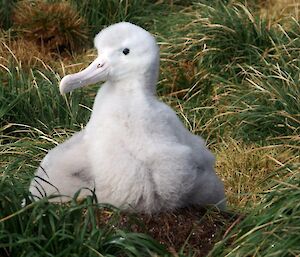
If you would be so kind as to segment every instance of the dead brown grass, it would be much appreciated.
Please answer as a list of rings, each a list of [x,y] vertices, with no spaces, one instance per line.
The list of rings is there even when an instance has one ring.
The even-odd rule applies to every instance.
[[[0,64],[3,68],[7,67],[11,64],[17,65],[19,67],[27,68],[40,67],[44,67],[44,63],[49,63],[52,59],[51,55],[41,47],[40,47],[33,42],[25,40],[22,38],[11,39],[8,37],[2,37],[0,40]]]
[[[90,49],[79,53],[67,54],[60,56],[51,52],[47,49],[33,41],[28,40],[22,37],[13,37],[8,33],[10,32],[0,31],[0,64],[3,69],[7,69],[11,65],[17,66],[20,68],[27,70],[35,68],[42,68],[60,74],[61,77],[67,74],[77,72],[83,69],[91,62],[96,58],[97,54],[95,49]]]

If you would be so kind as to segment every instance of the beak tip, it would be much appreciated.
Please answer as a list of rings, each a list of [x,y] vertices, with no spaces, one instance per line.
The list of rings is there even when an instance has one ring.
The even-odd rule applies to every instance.
[[[60,83],[59,88],[60,94],[63,95],[66,93],[64,87],[65,86],[61,84],[63,83]]]
[[[64,93],[60,88],[60,93],[63,97],[65,95],[65,91]]]
[[[65,95],[67,93],[71,91],[69,90],[68,89],[68,83],[66,83],[66,80],[67,76],[65,76],[60,82],[59,86],[59,90],[61,95]]]

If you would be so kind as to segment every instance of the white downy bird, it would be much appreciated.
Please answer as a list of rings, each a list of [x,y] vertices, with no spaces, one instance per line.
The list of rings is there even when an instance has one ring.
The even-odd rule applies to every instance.
[[[152,213],[174,209],[190,205],[215,205],[222,209],[225,209],[225,197],[223,184],[217,176],[214,170],[214,157],[206,147],[204,141],[198,136],[194,135],[187,130],[172,109],[157,99],[156,94],[156,87],[159,71],[159,48],[153,36],[145,30],[128,22],[122,22],[110,26],[102,30],[95,38],[94,42],[99,55],[87,68],[77,73],[65,76],[60,83],[60,90],[62,94],[87,85],[105,81],[98,93],[95,100],[91,117],[85,128],[60,145],[51,150],[42,161],[30,186],[31,193],[36,196],[56,194],[60,194],[60,200],[67,201],[81,188],[94,188],[99,202],[111,204],[124,209],[139,212]],[[89,193],[83,190],[82,197]]]

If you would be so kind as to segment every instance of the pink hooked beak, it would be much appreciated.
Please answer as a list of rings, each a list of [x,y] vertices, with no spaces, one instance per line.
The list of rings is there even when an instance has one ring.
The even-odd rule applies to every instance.
[[[105,61],[99,57],[98,57],[86,68],[80,72],[68,75],[67,75],[61,80],[60,85],[59,84],[61,94],[64,94],[70,92],[75,89],[81,87],[82,87],[102,81],[106,81],[108,76],[108,67]]]

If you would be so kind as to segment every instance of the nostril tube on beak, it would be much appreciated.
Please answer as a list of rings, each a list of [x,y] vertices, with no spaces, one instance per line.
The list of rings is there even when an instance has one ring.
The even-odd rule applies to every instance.
[[[100,64],[100,62],[97,66],[97,68],[100,68],[104,66],[104,63]]]

